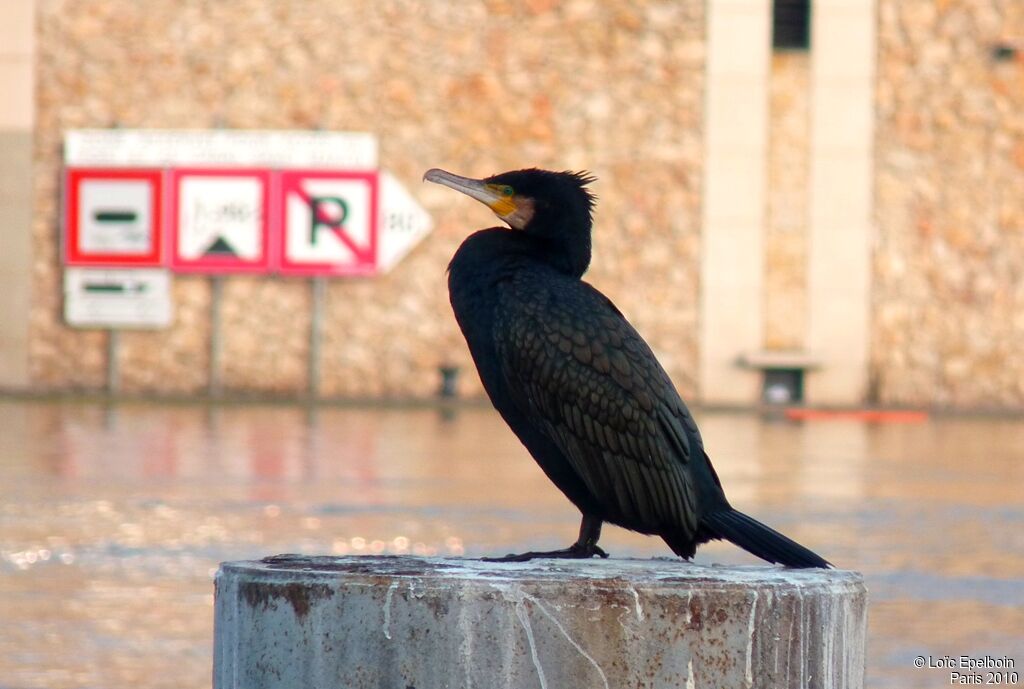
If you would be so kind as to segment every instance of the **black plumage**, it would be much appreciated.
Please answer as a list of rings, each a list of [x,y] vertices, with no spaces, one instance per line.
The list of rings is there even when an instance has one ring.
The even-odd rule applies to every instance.
[[[530,552],[498,559],[525,560],[534,557],[588,557],[606,554],[597,545],[602,523],[608,522],[642,533],[661,536],[676,554],[689,559],[700,543],[723,537],[767,561],[798,567],[826,567],[829,563],[809,550],[729,506],[693,418],[648,345],[608,298],[581,279],[590,264],[593,197],[585,186],[594,180],[587,174],[526,170],[504,173],[478,181],[434,169],[424,178],[457,189],[485,203],[510,226],[479,230],[464,241],[448,266],[451,304],[491,402],[551,480],[583,513],[579,540],[567,549],[544,553]]]

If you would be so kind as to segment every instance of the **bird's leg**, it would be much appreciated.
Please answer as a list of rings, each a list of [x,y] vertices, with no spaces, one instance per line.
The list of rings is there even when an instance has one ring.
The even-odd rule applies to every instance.
[[[597,545],[601,533],[602,519],[593,515],[583,514],[578,540],[572,545],[565,549],[552,551],[531,551],[519,554],[510,554],[503,557],[491,558],[482,558],[483,561],[494,562],[524,562],[532,559],[547,558],[576,559],[588,559],[596,555],[606,559],[609,555]]]
[[[577,541],[569,549],[575,549],[585,554],[583,556],[588,558],[597,555],[603,558],[608,558],[608,554],[597,545],[601,532],[603,522],[601,518],[583,513],[579,534]]]

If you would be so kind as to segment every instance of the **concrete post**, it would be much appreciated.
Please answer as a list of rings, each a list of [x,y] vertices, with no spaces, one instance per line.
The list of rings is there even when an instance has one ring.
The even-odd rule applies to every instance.
[[[367,689],[517,689],[722,687],[862,689],[867,594],[860,575],[850,571],[791,570],[775,567],[707,567],[674,560],[541,561],[518,564],[495,564],[470,560],[397,557],[306,557],[285,555],[254,562],[223,563],[216,579],[214,689],[308,688]]]

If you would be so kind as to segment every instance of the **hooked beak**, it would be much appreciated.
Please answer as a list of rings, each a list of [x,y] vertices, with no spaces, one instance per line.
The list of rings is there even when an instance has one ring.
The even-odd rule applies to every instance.
[[[427,171],[423,176],[423,180],[432,182],[447,186],[463,193],[485,204],[499,217],[505,219],[516,212],[516,204],[512,199],[499,193],[493,186],[482,180],[464,177],[436,168]]]

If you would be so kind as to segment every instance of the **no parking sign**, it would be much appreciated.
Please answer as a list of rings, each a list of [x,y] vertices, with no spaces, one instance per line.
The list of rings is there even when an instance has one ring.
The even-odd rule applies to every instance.
[[[279,272],[287,274],[310,275],[363,275],[372,273],[376,270],[378,219],[378,172],[344,171],[322,171],[288,171],[281,173],[282,202],[279,211]]]

